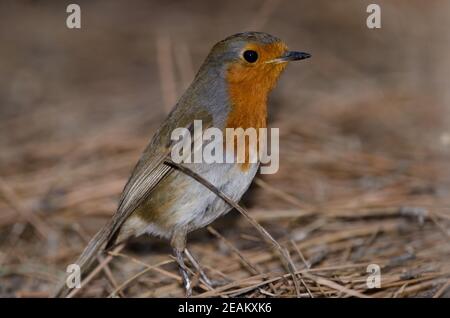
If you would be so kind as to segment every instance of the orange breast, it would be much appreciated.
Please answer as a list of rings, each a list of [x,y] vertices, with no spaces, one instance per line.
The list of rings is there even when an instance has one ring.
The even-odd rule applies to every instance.
[[[249,65],[244,62],[237,62],[229,66],[227,76],[228,90],[231,103],[231,110],[227,119],[227,128],[255,128],[258,132],[260,128],[267,128],[267,102],[268,94],[275,85],[278,78],[285,66],[284,64],[268,64],[263,62],[280,56],[286,50],[286,46],[282,43],[275,43],[267,45],[255,47],[250,45],[245,49],[253,49],[257,51],[260,56],[258,62],[253,65]],[[246,160],[242,167],[243,171],[249,169],[249,149],[247,141],[246,143]]]

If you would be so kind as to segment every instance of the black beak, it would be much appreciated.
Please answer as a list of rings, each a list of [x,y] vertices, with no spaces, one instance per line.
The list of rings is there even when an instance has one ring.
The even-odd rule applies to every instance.
[[[286,62],[290,61],[294,61],[306,59],[311,57],[311,54],[303,52],[291,51],[287,51],[284,55],[280,57],[280,61],[286,61]]]

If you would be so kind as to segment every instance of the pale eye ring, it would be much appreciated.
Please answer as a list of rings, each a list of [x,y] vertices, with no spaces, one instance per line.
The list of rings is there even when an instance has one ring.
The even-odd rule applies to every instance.
[[[255,63],[258,59],[258,53],[256,51],[252,50],[247,50],[243,52],[243,58],[249,63]]]

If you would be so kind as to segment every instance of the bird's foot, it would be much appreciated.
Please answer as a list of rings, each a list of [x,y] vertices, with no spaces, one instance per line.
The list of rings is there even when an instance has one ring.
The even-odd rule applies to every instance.
[[[183,284],[185,289],[187,299],[188,297],[189,299],[192,295],[192,285],[186,269],[180,267],[180,272],[183,280]]]
[[[186,293],[186,297],[191,297],[192,295],[192,284],[189,277],[188,271],[184,263],[183,254],[183,252],[178,249],[174,248],[174,251],[183,283]]]
[[[217,281],[212,280],[207,276],[205,272],[196,259],[190,252],[187,248],[183,251],[195,269],[199,274],[200,278],[203,282],[209,289],[213,289],[217,286],[218,286],[222,285]]]

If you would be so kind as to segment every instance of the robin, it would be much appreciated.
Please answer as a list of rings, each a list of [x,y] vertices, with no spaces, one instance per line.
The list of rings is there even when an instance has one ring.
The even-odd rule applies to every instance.
[[[195,120],[200,120],[204,126],[217,128],[223,130],[227,128],[265,128],[267,119],[267,97],[288,62],[309,58],[311,54],[300,52],[288,51],[286,44],[274,36],[260,32],[246,32],[233,35],[217,43],[212,49],[191,84],[151,140],[134,169],[122,193],[117,211],[113,217],[92,239],[77,261],[83,275],[87,271],[101,250],[107,250],[128,239],[145,233],[170,240],[180,270],[187,296],[191,296],[191,284],[184,262],[184,256],[188,257],[204,279],[208,280],[195,260],[186,248],[186,237],[188,233],[206,226],[222,215],[230,211],[231,207],[202,184],[168,164],[165,160],[170,154],[173,144],[171,133],[174,129],[182,127],[190,128]],[[232,199],[238,201],[250,186],[259,166],[259,162],[230,163],[191,163],[186,165],[190,169],[211,183]],[[69,289],[64,282],[55,293],[55,297],[65,297],[68,293]]]

